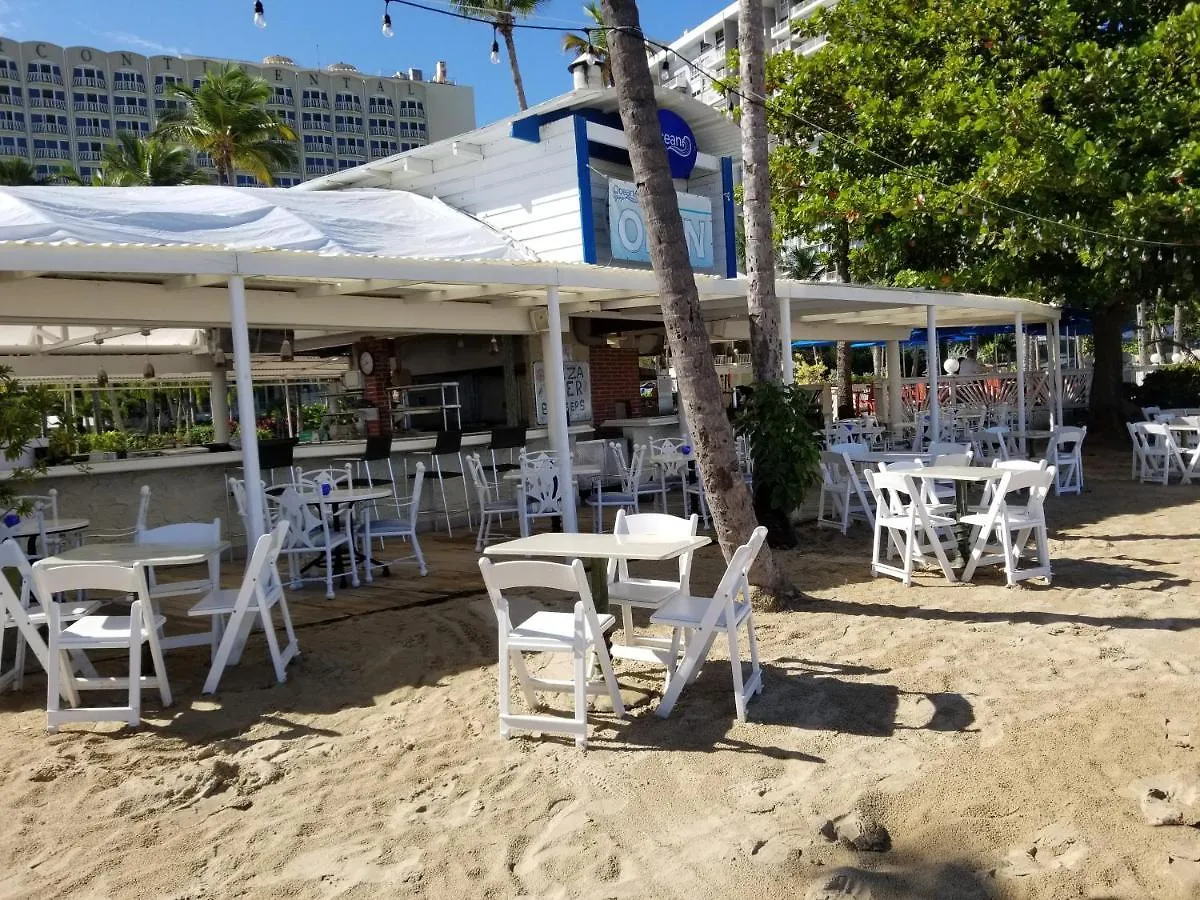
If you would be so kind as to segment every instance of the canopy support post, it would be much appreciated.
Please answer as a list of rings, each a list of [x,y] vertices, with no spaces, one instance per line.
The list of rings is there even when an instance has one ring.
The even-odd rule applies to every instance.
[[[578,532],[576,494],[572,470],[566,401],[566,387],[562,338],[563,330],[558,286],[548,286],[546,290],[547,306],[547,331],[543,333],[542,340],[550,449],[555,455],[563,487],[562,496],[563,527],[565,532]]]
[[[889,340],[886,344],[886,364],[888,407],[888,423],[894,434],[896,428],[903,420],[902,382],[903,377],[900,348],[900,342],[896,340]]]
[[[210,373],[210,404],[214,434],[213,439],[215,443],[228,443],[230,439],[230,433],[228,399],[228,385],[226,373],[223,367],[213,366]]]
[[[780,326],[782,380],[784,384],[794,384],[795,378],[795,370],[792,346],[791,298],[778,298]]]
[[[1064,388],[1060,321],[1053,321],[1048,323],[1048,331],[1052,331],[1053,336],[1051,340],[1052,352],[1051,375],[1054,395],[1055,421],[1056,425],[1060,427],[1064,425]]]
[[[1027,428],[1026,389],[1026,379],[1025,375],[1026,361],[1026,342],[1023,321],[1023,314],[1019,312],[1015,316],[1016,383],[1017,401],[1017,430],[1024,432]],[[1025,450],[1025,440],[1021,439],[1020,443],[1023,453]]]
[[[257,437],[256,419],[246,307],[244,277],[234,275],[228,282],[231,317],[231,325],[237,394],[239,430],[248,510],[247,548],[252,548],[260,535],[265,534],[265,520]]]
[[[935,306],[931,305],[927,307],[927,373],[929,385],[930,442],[940,441],[940,405],[938,395],[938,379],[940,363],[936,331],[936,322],[937,312]]]

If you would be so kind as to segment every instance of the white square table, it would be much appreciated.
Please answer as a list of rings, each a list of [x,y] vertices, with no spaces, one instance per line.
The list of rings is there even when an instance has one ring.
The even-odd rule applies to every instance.
[[[622,535],[607,533],[569,533],[551,532],[533,535],[489,546],[483,551],[486,556],[543,556],[585,560],[589,574],[589,583],[597,612],[603,614],[608,610],[607,563],[610,559],[652,561],[666,561],[711,544],[710,537],[700,535],[687,538],[669,538],[657,539],[644,535]]]
[[[1200,476],[1200,448],[1195,444],[1190,444],[1180,447],[1180,452],[1183,457],[1190,457],[1190,461],[1186,461],[1186,467],[1182,473],[1181,483],[1186,484],[1191,483],[1193,477]],[[1179,421],[1173,421],[1165,423],[1169,431],[1181,435],[1189,435],[1194,438],[1200,435],[1200,425]]]
[[[212,544],[183,545],[127,542],[90,544],[65,550],[35,563],[36,567],[51,567],[76,564],[110,564],[131,567],[141,566],[146,568],[207,564],[213,584],[220,586],[220,555],[232,546],[227,540]],[[209,633],[164,637],[160,643],[164,650],[187,646],[207,645],[212,641]]]

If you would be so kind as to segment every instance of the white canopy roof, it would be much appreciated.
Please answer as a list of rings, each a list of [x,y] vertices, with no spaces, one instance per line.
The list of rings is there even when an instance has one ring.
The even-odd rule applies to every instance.
[[[43,186],[5,189],[0,194],[0,242],[65,243],[83,245],[126,245],[233,250],[307,251],[327,256],[435,257],[445,259],[534,259],[534,255],[491,227],[439,201],[408,192],[360,190],[311,194],[280,189],[259,189],[216,186],[89,188]]]

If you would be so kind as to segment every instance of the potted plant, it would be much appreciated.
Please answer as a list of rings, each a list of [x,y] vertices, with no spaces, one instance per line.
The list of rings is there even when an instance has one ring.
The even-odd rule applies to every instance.
[[[768,527],[768,541],[774,547],[794,547],[796,542],[791,523],[792,514],[802,505],[807,491],[819,478],[821,413],[814,394],[801,386],[762,382],[745,391],[745,403],[735,421],[736,431],[748,438],[754,465],[754,507],[759,523]]]

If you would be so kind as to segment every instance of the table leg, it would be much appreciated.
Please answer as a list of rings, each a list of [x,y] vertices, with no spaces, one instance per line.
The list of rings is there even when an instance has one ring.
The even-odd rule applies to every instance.
[[[593,558],[585,560],[585,565],[588,575],[589,587],[591,591],[594,606],[598,615],[603,615],[609,612],[609,601],[607,581],[607,558]]]

